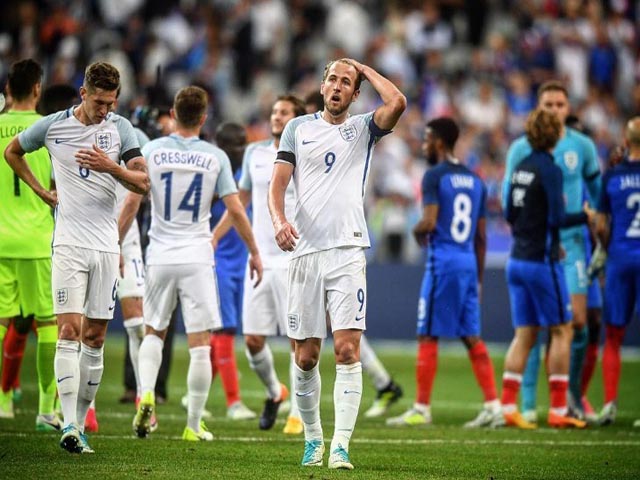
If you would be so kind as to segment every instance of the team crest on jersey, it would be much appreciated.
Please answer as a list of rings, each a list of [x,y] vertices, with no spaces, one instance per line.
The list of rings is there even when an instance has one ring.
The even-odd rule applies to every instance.
[[[298,314],[288,314],[288,317],[287,315],[289,329],[292,331],[297,331],[299,327],[299,318]]]
[[[111,147],[112,143],[112,137],[110,132],[100,132],[95,134],[96,144],[99,149],[107,151]]]
[[[59,306],[60,305],[65,305],[68,300],[68,292],[67,288],[56,289],[56,300]]]
[[[564,153],[564,162],[566,166],[569,170],[575,170],[578,164],[578,154],[574,151],[569,151]]]
[[[342,137],[345,141],[350,142],[354,140],[356,138],[357,134],[357,130],[355,126],[356,125],[350,124],[348,125],[344,125],[339,128],[340,133]]]

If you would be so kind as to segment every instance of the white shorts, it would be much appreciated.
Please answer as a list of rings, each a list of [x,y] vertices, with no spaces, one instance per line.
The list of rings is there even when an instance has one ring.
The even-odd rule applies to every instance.
[[[362,247],[344,247],[317,252],[291,259],[289,264],[288,285],[289,286],[287,324],[287,335],[291,338],[300,340],[310,338],[325,338],[327,334],[326,327],[326,317],[330,318],[332,331],[347,329],[355,329],[366,330],[366,260]]]
[[[287,267],[274,269],[264,269],[261,283],[255,289],[247,267],[245,278],[243,305],[242,310],[243,314],[242,325],[243,334],[250,334],[267,336],[284,335],[286,331],[287,305]]]
[[[120,277],[117,293],[119,299],[134,297],[144,297],[144,279],[145,273],[141,250],[139,244],[131,244],[129,245],[123,245],[122,254],[124,261],[124,277]]]
[[[75,246],[62,245],[53,247],[52,266],[52,289],[54,301],[54,313],[58,314],[69,313],[80,313],[91,319],[112,319],[115,306],[118,279],[119,255]]]
[[[172,313],[176,307],[178,298],[180,299],[184,324],[186,333],[194,333],[208,331],[222,328],[222,324],[214,269],[212,265],[202,264],[184,264],[182,265],[148,265],[145,278],[145,293],[143,307],[145,324],[159,331],[168,328]]]

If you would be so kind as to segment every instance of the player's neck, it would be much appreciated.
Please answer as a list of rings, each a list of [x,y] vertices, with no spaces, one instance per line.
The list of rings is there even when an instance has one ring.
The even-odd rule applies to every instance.
[[[346,110],[338,115],[335,116],[332,114],[325,108],[322,112],[321,117],[327,122],[334,125],[338,125],[344,123],[349,116],[349,112]]]
[[[174,133],[184,138],[199,137],[200,133],[200,128],[188,128],[177,126],[177,127]]]
[[[73,114],[79,122],[80,122],[86,126],[92,125],[93,123],[89,117],[86,113],[84,109],[84,103],[81,103],[78,107],[74,109]]]
[[[37,100],[28,99],[30,100],[17,101],[12,104],[10,108],[11,111],[35,111],[37,103]]]
[[[274,145],[277,151],[278,147],[279,149],[280,139],[281,137],[279,136],[274,136],[273,139]]]

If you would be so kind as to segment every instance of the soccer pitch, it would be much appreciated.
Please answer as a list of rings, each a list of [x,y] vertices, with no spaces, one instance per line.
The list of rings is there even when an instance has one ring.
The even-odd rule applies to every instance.
[[[362,415],[376,394],[365,373],[363,400],[350,451],[355,471],[335,471],[326,469],[327,452],[323,468],[299,467],[303,449],[303,436],[293,437],[282,434],[286,414],[282,414],[272,431],[259,431],[256,421],[232,421],[226,419],[223,393],[218,377],[214,382],[207,407],[214,415],[206,423],[215,436],[213,443],[181,442],[180,437],[186,421],[186,413],[180,406],[180,398],[185,393],[188,355],[184,337],[177,337],[169,387],[169,402],[158,407],[159,430],[145,440],[134,438],[131,426],[134,410],[132,404],[120,405],[118,399],[122,393],[123,337],[115,335],[106,342],[104,378],[96,399],[100,432],[90,435],[89,440],[96,453],[92,455],[71,455],[58,446],[59,434],[34,432],[37,403],[34,338],[30,338],[21,375],[24,397],[18,405],[15,420],[0,419],[1,456],[0,478],[169,479],[325,479],[342,478],[365,479],[417,479],[440,478],[465,479],[568,478],[640,478],[640,429],[632,426],[634,419],[640,419],[640,359],[637,354],[624,356],[617,423],[611,426],[580,431],[560,431],[547,428],[542,420],[539,430],[525,431],[508,429],[468,431],[460,425],[474,417],[481,405],[481,393],[475,382],[466,354],[460,348],[441,348],[432,399],[433,426],[419,428],[386,428],[383,419],[366,419]],[[374,342],[378,355],[406,393],[400,402],[392,407],[389,415],[398,415],[413,403],[415,389],[415,343],[379,345]],[[330,345],[325,345],[321,365],[323,383],[322,416],[327,447],[332,436],[333,406],[332,394],[335,372]],[[240,385],[244,403],[260,413],[265,393],[249,368],[242,347],[238,342],[236,350],[241,376]],[[280,378],[288,383],[288,354],[282,342],[273,350]],[[601,372],[598,367],[589,395],[594,406],[600,407],[602,400]],[[504,348],[490,346],[499,386]],[[539,386],[539,410],[541,420],[548,404],[546,382],[541,378]]]

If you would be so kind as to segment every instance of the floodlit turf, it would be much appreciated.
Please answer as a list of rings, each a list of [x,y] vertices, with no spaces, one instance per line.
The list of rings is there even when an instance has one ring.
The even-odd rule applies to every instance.
[[[384,426],[384,419],[359,418],[350,451],[355,471],[335,471],[326,469],[327,451],[324,468],[303,468],[299,466],[303,450],[302,438],[283,435],[284,414],[270,432],[259,431],[256,421],[227,421],[219,379],[214,382],[208,406],[215,416],[206,423],[217,438],[213,442],[195,444],[179,440],[187,418],[179,403],[185,388],[188,356],[184,340],[178,340],[174,354],[168,404],[158,407],[159,430],[146,440],[134,438],[131,426],[134,411],[132,406],[117,403],[122,391],[122,364],[124,338],[116,336],[107,342],[105,375],[98,396],[99,433],[90,435],[90,442],[96,453],[92,455],[72,455],[59,448],[57,434],[35,433],[34,428],[37,398],[34,339],[30,339],[22,375],[23,397],[15,420],[0,419],[0,478],[11,479],[31,478],[140,479],[244,478],[249,479],[406,479],[451,478],[459,479],[574,478],[640,479],[640,428],[632,428],[633,420],[640,418],[640,361],[637,356],[626,357],[623,366],[618,421],[613,426],[582,431],[555,431],[544,426],[534,431],[494,430],[467,431],[460,426],[475,415],[480,406],[480,394],[463,351],[442,349],[433,394],[433,427],[393,428]],[[414,343],[407,343],[403,348],[380,348],[378,354],[405,390],[405,397],[389,412],[395,416],[411,405],[414,397]],[[328,347],[321,363],[323,378],[322,414],[328,450],[333,416],[332,388],[335,372]],[[249,369],[242,348],[237,353],[241,374],[241,389],[245,403],[257,412],[261,410],[264,393],[255,376]],[[602,401],[601,374],[598,368],[589,397],[599,409]],[[275,348],[274,353],[282,379],[287,380],[288,355],[283,348]],[[375,393],[365,373],[365,389],[361,413],[369,406]],[[539,412],[545,412],[547,405],[547,386],[541,382]],[[503,351],[491,347],[498,376],[502,366]]]

